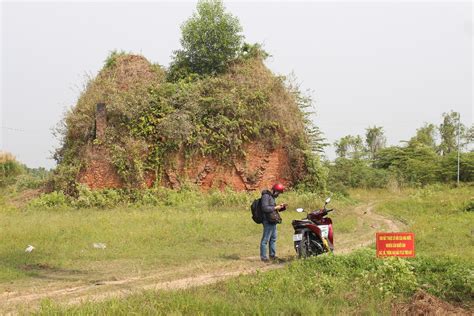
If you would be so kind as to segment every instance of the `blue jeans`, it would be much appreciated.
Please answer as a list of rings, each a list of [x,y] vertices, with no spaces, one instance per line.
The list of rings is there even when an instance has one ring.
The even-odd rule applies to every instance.
[[[277,228],[277,224],[270,223],[265,220],[263,222],[263,235],[261,240],[260,249],[260,255],[261,259],[267,259],[266,250],[268,242],[269,243],[270,249],[269,251],[270,257],[275,257],[276,251]]]

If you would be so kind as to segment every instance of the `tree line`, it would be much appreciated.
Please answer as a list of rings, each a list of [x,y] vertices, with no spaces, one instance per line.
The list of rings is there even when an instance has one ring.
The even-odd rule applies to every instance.
[[[383,126],[375,126],[367,128],[364,137],[357,135],[348,135],[341,138],[334,143],[337,158],[332,162],[326,162],[329,169],[329,188],[340,191],[350,187],[384,187],[391,183],[403,186],[424,185],[439,182],[453,182],[457,180],[457,171],[458,145],[460,149],[460,181],[467,182],[474,181],[474,151],[469,147],[474,141],[474,126],[468,127],[461,123],[459,113],[452,111],[442,114],[442,122],[438,125],[427,123],[417,129],[415,135],[406,141],[401,141],[401,145],[393,146],[387,146]]]

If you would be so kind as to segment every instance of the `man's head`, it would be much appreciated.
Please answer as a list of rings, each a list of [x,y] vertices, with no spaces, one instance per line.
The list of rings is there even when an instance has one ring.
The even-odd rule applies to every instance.
[[[279,194],[283,193],[285,188],[284,187],[281,183],[277,183],[273,185],[272,190],[272,194],[275,198],[278,197]]]

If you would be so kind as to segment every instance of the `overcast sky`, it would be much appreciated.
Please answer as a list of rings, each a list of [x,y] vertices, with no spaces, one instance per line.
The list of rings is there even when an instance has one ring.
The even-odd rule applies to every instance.
[[[227,9],[240,19],[247,42],[261,42],[271,55],[266,64],[277,74],[295,73],[303,88],[313,90],[317,115],[315,121],[331,143],[347,134],[364,134],[366,127],[373,125],[383,126],[389,143],[396,145],[401,140],[409,139],[425,121],[439,124],[442,113],[451,110],[460,111],[463,123],[471,125],[473,121],[473,72],[472,57],[473,27],[471,2],[446,3],[406,2],[297,2],[225,2]],[[141,54],[151,61],[168,66],[172,51],[179,48],[180,26],[192,13],[196,2],[150,2],[26,3],[2,2],[1,9],[1,110],[0,150],[10,151],[30,167],[54,167],[54,161],[49,158],[57,143],[51,132],[66,108],[74,105],[85,82],[85,74],[97,74],[109,52],[115,49]],[[334,157],[333,149],[329,148],[327,153],[330,158]]]

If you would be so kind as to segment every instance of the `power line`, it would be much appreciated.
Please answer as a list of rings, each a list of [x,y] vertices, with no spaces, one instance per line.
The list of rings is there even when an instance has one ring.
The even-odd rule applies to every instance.
[[[22,132],[26,132],[25,130],[14,128],[4,126],[0,126],[2,129],[10,130],[11,131]]]
[[[18,128],[14,128],[1,125],[0,124],[0,128],[4,130],[17,132],[28,133],[36,133],[37,131],[30,130],[26,130]]]

